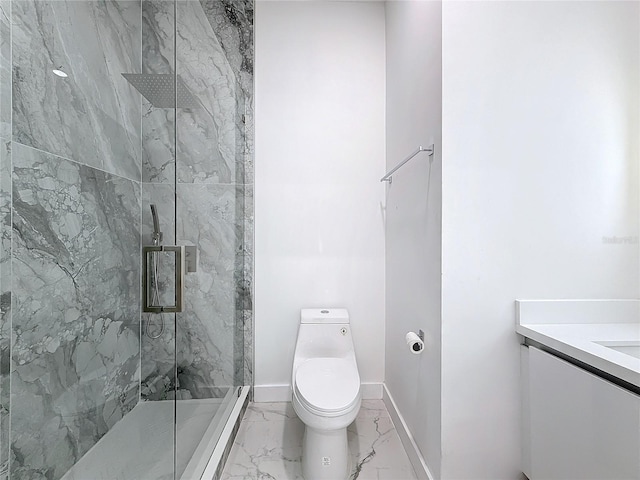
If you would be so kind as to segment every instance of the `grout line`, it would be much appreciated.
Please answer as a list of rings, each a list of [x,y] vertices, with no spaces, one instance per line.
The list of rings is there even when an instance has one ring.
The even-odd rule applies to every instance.
[[[63,160],[82,166],[96,170],[112,176],[120,178],[135,183],[141,184],[140,180],[136,180],[116,173],[110,172],[101,168],[97,167],[84,163],[80,162],[76,160],[43,150],[17,141],[12,139],[13,144],[35,151]]]
[[[251,186],[254,184],[238,183],[232,183],[194,182],[179,182],[175,183],[165,182],[144,182],[143,180],[142,185],[163,185],[175,187],[177,185],[205,186]]]

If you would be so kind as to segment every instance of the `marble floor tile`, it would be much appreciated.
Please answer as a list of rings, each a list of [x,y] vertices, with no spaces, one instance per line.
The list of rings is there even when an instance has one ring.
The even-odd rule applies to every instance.
[[[290,403],[252,403],[247,409],[221,478],[223,480],[264,480],[268,479],[289,480],[303,480],[301,465],[302,443],[304,425],[297,417]],[[349,449],[352,456],[352,469],[349,480],[412,480],[417,478],[382,400],[365,400],[355,421],[348,428]]]

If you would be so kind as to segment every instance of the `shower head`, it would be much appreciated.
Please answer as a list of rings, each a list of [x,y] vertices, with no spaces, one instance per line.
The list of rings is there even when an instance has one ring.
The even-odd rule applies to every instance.
[[[153,223],[153,229],[154,227],[152,239],[154,245],[159,245],[162,241],[162,233],[159,226],[159,220],[156,206],[154,203],[150,205],[152,215]]]
[[[188,109],[199,108],[202,107],[198,100],[189,89],[180,76],[169,74],[140,74],[122,73],[122,76],[146,99],[156,108],[184,108]]]

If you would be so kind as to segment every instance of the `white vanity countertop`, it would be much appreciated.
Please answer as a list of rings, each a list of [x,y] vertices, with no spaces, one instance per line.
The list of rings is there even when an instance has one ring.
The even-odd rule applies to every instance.
[[[640,387],[640,358],[616,350],[604,345],[640,345],[640,301],[630,300],[516,300],[517,318],[516,332],[523,336],[594,367],[634,385]]]

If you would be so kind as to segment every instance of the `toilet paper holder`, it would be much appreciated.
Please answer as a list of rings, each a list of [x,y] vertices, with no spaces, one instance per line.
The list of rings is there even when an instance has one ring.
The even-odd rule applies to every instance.
[[[420,354],[424,349],[424,340],[425,336],[423,330],[419,330],[418,334],[412,331],[408,332],[405,337],[405,339],[411,353],[416,354]]]

